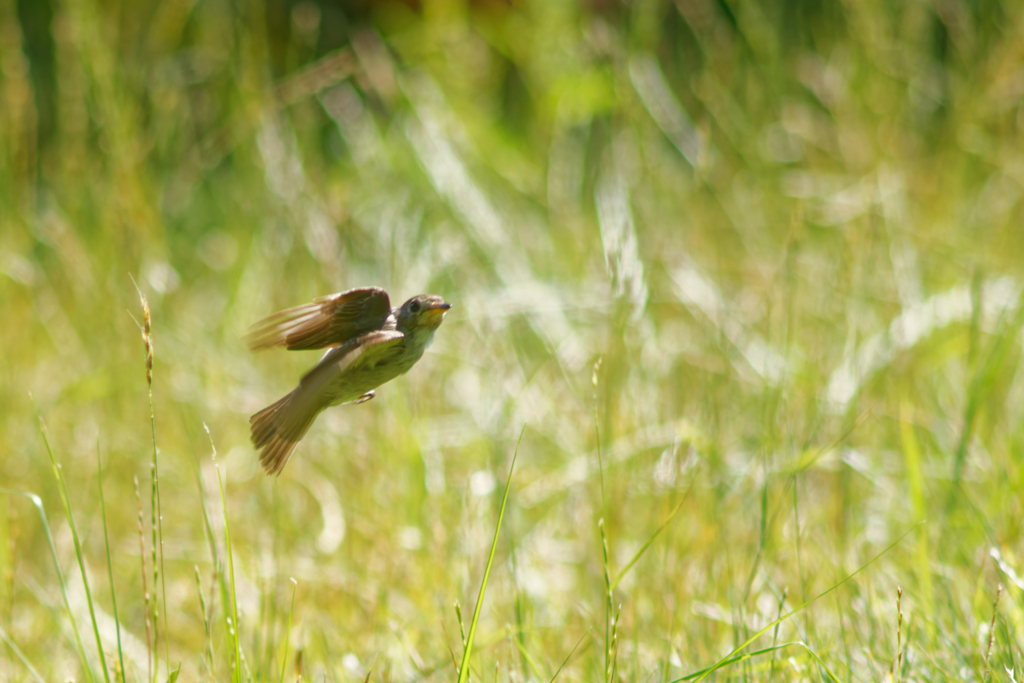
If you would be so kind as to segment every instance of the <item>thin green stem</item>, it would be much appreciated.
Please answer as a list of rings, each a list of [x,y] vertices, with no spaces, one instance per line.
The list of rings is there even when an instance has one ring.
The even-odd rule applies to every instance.
[[[458,683],[466,683],[469,679],[469,668],[473,645],[482,608],[486,587],[495,556],[500,531],[506,508],[514,468],[522,438],[526,430],[523,426],[512,460],[491,548],[470,626],[469,632],[466,638],[466,644],[459,672]]]
[[[228,560],[231,606],[231,635],[233,640],[235,660],[234,681],[241,682],[241,652],[239,640],[239,629],[232,552],[226,499],[223,482],[219,465],[216,460],[216,449],[208,426],[204,423],[204,428],[209,438],[212,451],[212,455],[217,476],[224,517],[226,548]]]
[[[612,603],[612,587],[609,570],[608,547],[607,541],[604,529],[604,521],[602,517],[598,523],[602,543],[603,557],[603,569],[606,589],[605,598],[606,615],[605,624],[605,650],[604,673],[606,683],[610,680],[611,674],[611,637]]]
[[[61,464],[57,462],[50,446],[45,425],[41,415],[36,407],[36,413],[40,430],[58,487],[66,518],[71,531],[77,559],[79,565],[100,661],[105,681],[109,682],[109,674],[107,670],[105,657],[95,615],[94,607],[89,586],[80,543],[71,509],[69,493],[63,476]],[[92,681],[91,671],[87,670]]]
[[[116,630],[119,662],[122,683],[125,681],[125,671],[120,630],[111,560],[108,530],[105,512],[105,501],[103,489],[102,470],[100,450],[97,442],[97,457],[98,487],[100,496],[104,535],[105,547],[114,621]]]
[[[72,628],[80,658],[89,680],[94,681],[94,677],[85,654],[84,648],[70,604],[65,580],[58,559],[51,531],[46,517],[42,500],[35,494],[29,492],[0,488],[0,492],[9,494],[26,496],[34,504],[41,519],[50,550],[53,562],[59,581],[67,615]]]
[[[44,679],[43,679],[24,654],[10,638],[4,629],[0,626],[0,637],[13,651],[29,671],[35,680],[39,683],[45,683]]]
[[[292,617],[296,592],[297,592],[297,582],[294,578],[290,578],[290,580],[293,584],[293,592],[289,611],[288,624],[288,628],[286,632],[284,651],[282,658],[282,665],[280,678],[280,682],[283,683],[285,671],[287,666],[287,658],[289,645],[290,633],[292,625]]]

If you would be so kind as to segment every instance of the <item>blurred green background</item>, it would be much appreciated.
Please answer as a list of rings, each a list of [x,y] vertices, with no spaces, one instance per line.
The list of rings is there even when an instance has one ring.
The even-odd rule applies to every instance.
[[[97,473],[99,454],[127,681],[147,679],[147,628],[139,508],[132,478],[140,480],[146,563],[150,562],[151,431],[137,284],[152,305],[155,423],[159,450],[165,592],[159,595],[159,681],[180,661],[182,680],[230,680],[234,655],[225,620],[223,515],[205,422],[219,454],[231,531],[245,680],[335,680],[451,680],[463,647],[453,602],[472,613],[516,439],[525,428],[473,660],[474,677],[519,682],[557,680],[673,681],[713,664],[777,617],[841,581],[922,520],[927,522],[849,582],[755,641],[746,651],[802,641],[721,669],[716,680],[1012,679],[1024,659],[1021,518],[1024,386],[1020,349],[1024,164],[1024,5],[996,0],[677,0],[334,2],[0,0],[0,487],[41,496],[92,675],[102,679],[81,576],[30,392],[66,478],[109,670],[118,668]],[[455,304],[423,361],[367,404],[325,411],[278,480],[264,477],[248,442],[248,416],[290,390],[317,353],[249,353],[241,340],[249,325],[276,310],[366,284],[388,288],[394,304],[427,291]],[[35,680],[18,653],[46,680],[87,680],[41,522],[28,499],[0,494],[0,680]],[[681,502],[680,510],[613,592],[614,643],[606,609],[602,524],[613,578]]]

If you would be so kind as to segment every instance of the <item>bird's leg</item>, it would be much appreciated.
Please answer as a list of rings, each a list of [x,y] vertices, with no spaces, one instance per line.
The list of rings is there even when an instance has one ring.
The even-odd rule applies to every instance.
[[[360,404],[369,401],[375,397],[375,392],[371,390],[357,398],[353,403],[356,404]]]

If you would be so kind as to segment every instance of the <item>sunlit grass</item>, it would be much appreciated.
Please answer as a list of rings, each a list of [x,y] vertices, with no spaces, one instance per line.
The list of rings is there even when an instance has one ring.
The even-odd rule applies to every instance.
[[[1020,364],[1023,157],[1020,54],[1024,14],[1014,3],[590,3],[372,3],[360,11],[312,1],[257,7],[169,1],[162,3],[82,3],[0,5],[0,487],[0,680],[167,680],[180,663],[180,680],[560,680],[990,680],[1020,674],[1023,373]],[[394,302],[427,291],[455,304],[422,361],[367,404],[326,410],[277,481],[263,476],[248,440],[248,416],[291,388],[317,354],[247,351],[240,339],[254,320],[321,295],[367,284],[386,287]],[[41,438],[30,391],[48,428]]]

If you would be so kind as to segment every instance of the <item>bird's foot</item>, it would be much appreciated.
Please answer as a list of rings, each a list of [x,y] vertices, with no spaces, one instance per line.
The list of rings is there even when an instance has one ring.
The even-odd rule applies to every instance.
[[[375,396],[375,392],[371,390],[356,399],[353,403],[358,404],[364,403],[374,398]]]

